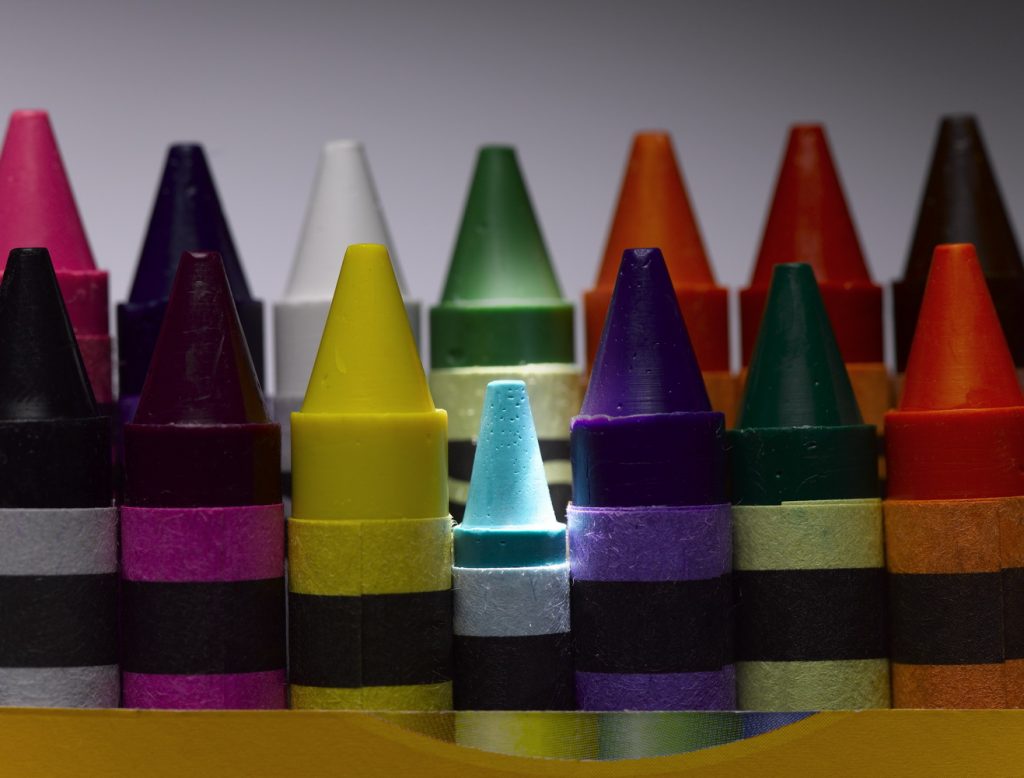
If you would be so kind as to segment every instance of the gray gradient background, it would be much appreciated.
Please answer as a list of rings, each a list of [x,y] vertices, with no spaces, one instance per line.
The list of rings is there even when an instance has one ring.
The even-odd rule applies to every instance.
[[[168,142],[198,139],[206,145],[252,288],[266,302],[281,295],[298,236],[320,146],[328,138],[353,137],[365,140],[409,288],[427,304],[437,300],[461,211],[476,147],[483,142],[515,142],[565,293],[575,300],[594,279],[632,132],[645,127],[671,130],[719,281],[736,288],[749,277],[788,124],[795,121],[824,120],[875,279],[886,282],[898,274],[907,249],[938,115],[959,110],[978,113],[1009,206],[1018,222],[1024,201],[1023,4],[1002,2],[485,2],[201,2],[151,3],[0,0],[0,111],[39,106],[50,110],[96,258],[112,275],[112,297],[122,299],[127,291]]]

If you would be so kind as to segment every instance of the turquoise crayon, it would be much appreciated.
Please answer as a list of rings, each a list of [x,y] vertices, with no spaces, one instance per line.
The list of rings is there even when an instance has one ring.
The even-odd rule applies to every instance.
[[[455,653],[454,699],[457,710],[546,710],[574,708],[573,676],[569,630],[569,577],[565,526],[556,520],[524,381],[501,379],[487,384],[464,518],[454,531]]]

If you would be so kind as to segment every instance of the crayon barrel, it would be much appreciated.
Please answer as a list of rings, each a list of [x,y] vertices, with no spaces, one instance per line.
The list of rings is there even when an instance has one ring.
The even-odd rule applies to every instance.
[[[689,752],[734,742],[744,736],[742,714],[727,712],[683,712],[627,711],[596,714],[599,725],[599,758],[605,760],[649,758]]]
[[[732,561],[730,506],[586,508],[570,505],[568,522],[572,580],[573,639],[575,644],[577,701],[581,709],[604,711],[622,710],[729,709],[735,705],[735,683],[733,662],[731,565]]]
[[[599,758],[599,714],[561,711],[455,711],[455,742],[461,746],[497,753],[519,756],[552,759],[583,760]]]
[[[746,710],[787,711],[889,707],[889,665],[886,657],[885,578],[882,538],[882,507],[879,499],[781,503],[777,505],[734,505],[734,577],[739,605],[737,681],[739,707]]]
[[[572,480],[569,452],[569,423],[580,407],[580,373],[574,365],[552,363],[495,367],[436,368],[429,375],[431,393],[437,405],[449,411],[448,471],[450,512],[456,520],[461,520],[467,499],[484,396],[488,382],[501,379],[521,380],[526,383],[547,480],[556,517],[564,523],[566,506],[571,498]]]

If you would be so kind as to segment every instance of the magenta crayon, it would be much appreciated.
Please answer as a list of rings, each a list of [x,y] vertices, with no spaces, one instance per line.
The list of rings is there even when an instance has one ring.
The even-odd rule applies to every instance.
[[[219,254],[187,252],[182,255],[133,423],[125,425],[125,487],[122,511],[122,680],[125,706],[160,708],[284,708],[286,703],[285,654],[284,518],[279,479],[280,427],[268,420],[261,391]]]
[[[47,113],[41,110],[18,110],[11,115],[0,157],[0,273],[10,250],[21,247],[36,246],[48,249],[96,402],[102,406],[112,403],[112,346],[109,331],[108,272],[97,269]]]
[[[571,612],[578,706],[585,710],[670,710],[731,709],[736,705],[731,609],[731,510],[726,498],[724,414],[713,412],[661,252],[657,249],[630,249],[624,253],[591,378],[580,414],[572,420],[570,441],[574,495],[568,511],[571,576]]]

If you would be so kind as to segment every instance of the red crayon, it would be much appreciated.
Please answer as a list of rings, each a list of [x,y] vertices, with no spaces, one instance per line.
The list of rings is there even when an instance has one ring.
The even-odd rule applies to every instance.
[[[889,388],[883,353],[883,315],[881,287],[872,282],[822,124],[792,126],[749,288],[740,291],[740,303],[743,365],[750,363],[774,267],[779,263],[804,262],[812,266],[832,328],[866,423],[879,425],[889,405]]]
[[[112,369],[108,309],[108,274],[96,267],[47,113],[40,110],[20,110],[12,113],[0,157],[0,262],[4,262],[12,249],[22,246],[40,246],[48,249],[80,351],[97,403],[104,405],[112,402]]]
[[[897,707],[1024,708],[1024,436],[1024,403],[1011,355],[972,244],[950,244],[935,249],[907,367],[905,388],[898,408],[885,416],[889,491],[885,506],[886,542],[891,618],[893,706]]]
[[[125,491],[122,512],[122,659],[124,704],[128,707],[175,708],[283,708],[285,704],[284,521],[279,479],[280,427],[267,419],[263,399],[219,254],[186,252],[181,258],[157,343],[133,422],[125,426]]]

